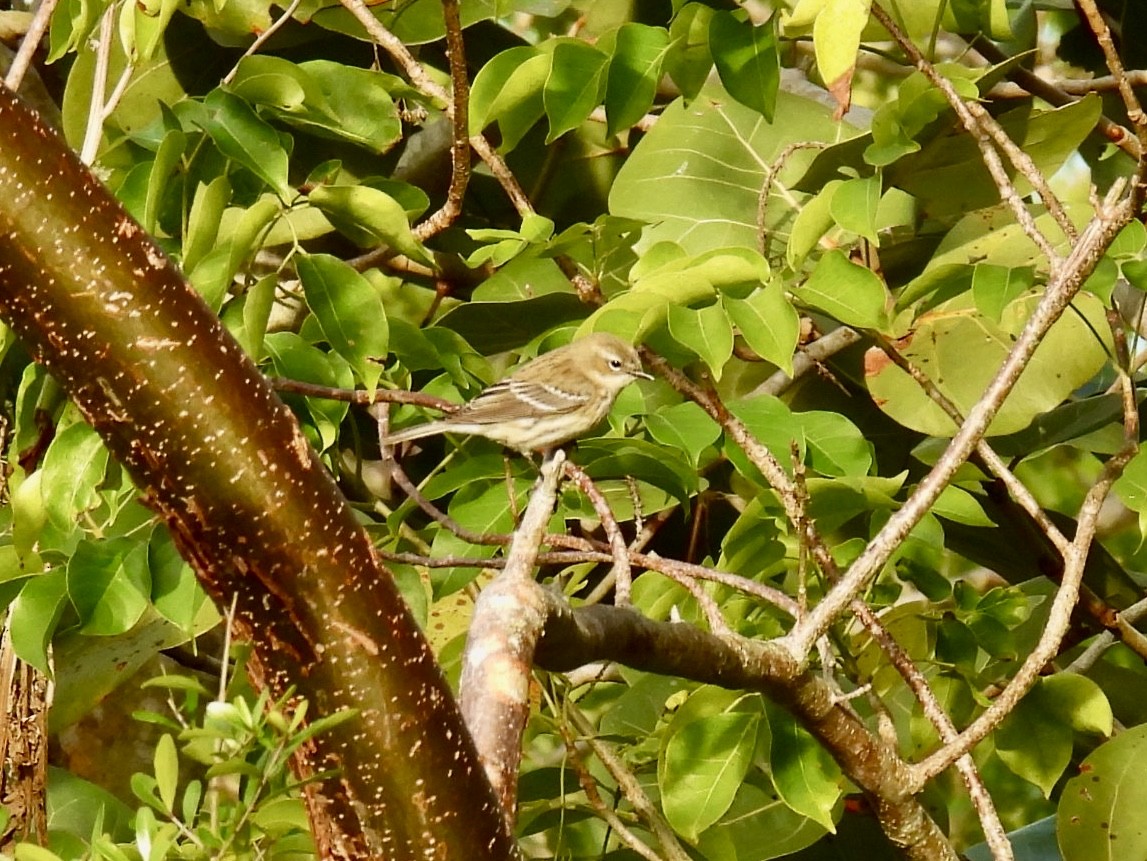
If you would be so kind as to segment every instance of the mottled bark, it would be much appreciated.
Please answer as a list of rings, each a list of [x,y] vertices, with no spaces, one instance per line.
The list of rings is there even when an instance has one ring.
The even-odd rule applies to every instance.
[[[0,314],[63,385],[166,523],[213,599],[222,606],[237,599],[237,628],[255,643],[251,668],[258,682],[279,696],[292,686],[322,715],[355,708],[357,717],[318,738],[297,763],[303,775],[334,768],[339,774],[314,784],[308,799],[323,855],[342,858],[505,858],[515,851],[453,699],[421,634],[343,497],[308,445],[290,411],[169,260],[56,136],[6,90],[0,87]]]

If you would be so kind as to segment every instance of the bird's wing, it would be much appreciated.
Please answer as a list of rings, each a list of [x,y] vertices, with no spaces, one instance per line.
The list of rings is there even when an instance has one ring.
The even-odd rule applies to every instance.
[[[581,407],[590,399],[590,395],[568,391],[560,387],[534,380],[526,380],[511,378],[495,384],[484,391],[450,418],[450,422],[465,422],[492,423],[534,417],[546,417],[574,412]]]

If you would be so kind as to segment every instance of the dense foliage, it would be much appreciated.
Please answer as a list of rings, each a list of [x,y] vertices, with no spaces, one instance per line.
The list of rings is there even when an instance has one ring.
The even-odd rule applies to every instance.
[[[244,349],[277,384],[309,440],[354,505],[453,679],[476,592],[493,575],[538,474],[537,465],[481,439],[431,438],[382,460],[375,417],[346,392],[384,393],[394,428],[425,420],[436,398],[461,402],[524,360],[590,331],[609,330],[642,345],[654,379],[624,390],[604,426],[569,452],[591,481],[564,484],[558,503],[539,576],[575,606],[624,601],[628,583],[608,540],[619,524],[634,574],[629,601],[645,617],[701,627],[729,643],[779,643],[825,681],[833,701],[888,758],[863,759],[785,696],[656,674],[642,660],[537,677],[524,746],[517,831],[528,857],[886,857],[897,834],[881,802],[919,799],[952,848],[1008,857],[999,834],[1035,824],[1014,845],[1029,858],[1140,858],[1147,710],[1147,649],[1127,610],[1141,600],[1147,461],[1138,457],[1138,325],[1146,279],[1140,152],[1145,120],[1122,69],[1145,68],[1136,3],[978,0],[897,4],[812,0],[789,3],[417,0],[366,6],[353,0],[68,2],[53,12],[43,76],[59,100],[62,133],[185,273]],[[56,383],[6,330],[0,378],[9,412],[10,479],[0,547],[0,590],[19,657],[57,676],[56,726],[72,723],[161,648],[193,640],[218,618],[166,531]],[[173,814],[175,745],[167,737],[135,832],[140,853],[159,859],[155,818]],[[77,858],[93,833],[70,833],[62,815],[51,848]],[[865,768],[905,779],[884,796]],[[99,801],[66,782],[68,806]],[[202,730],[182,733],[189,750],[202,749]],[[249,710],[240,723],[271,733]]]

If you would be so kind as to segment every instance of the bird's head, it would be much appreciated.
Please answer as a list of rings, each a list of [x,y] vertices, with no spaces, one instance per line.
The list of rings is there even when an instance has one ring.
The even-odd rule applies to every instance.
[[[635,347],[618,337],[607,333],[595,333],[573,343],[578,354],[574,359],[579,362],[584,373],[598,385],[614,393],[619,391],[635,379],[652,379],[651,375],[643,370],[640,358]]]

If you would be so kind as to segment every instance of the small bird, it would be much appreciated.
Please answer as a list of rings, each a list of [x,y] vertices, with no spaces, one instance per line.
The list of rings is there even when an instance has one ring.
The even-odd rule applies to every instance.
[[[636,378],[653,379],[643,369],[637,352],[632,345],[611,334],[595,333],[544,354],[526,363],[509,376],[487,388],[453,414],[441,419],[399,431],[384,438],[381,444],[389,446],[440,433],[451,432],[481,436],[522,452],[547,451],[578,437],[590,430],[606,416],[621,390]]]

